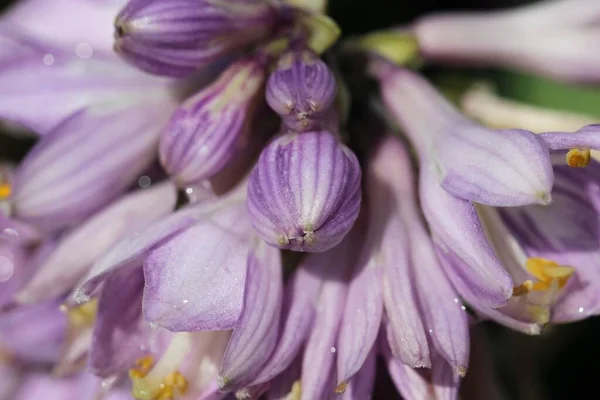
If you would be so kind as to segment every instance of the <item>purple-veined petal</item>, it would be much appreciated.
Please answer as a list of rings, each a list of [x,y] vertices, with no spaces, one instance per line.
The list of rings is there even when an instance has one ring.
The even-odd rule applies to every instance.
[[[302,363],[301,383],[302,387],[301,400],[309,400],[321,398],[332,391],[335,386],[335,375],[336,345],[348,289],[348,283],[356,254],[356,240],[359,235],[355,232],[351,232],[340,245],[326,252],[314,256],[329,261],[328,270],[322,271],[323,283],[317,305],[317,313],[305,347]]]
[[[55,362],[59,354],[65,334],[66,320],[64,315],[59,309],[59,302],[55,300],[35,305],[18,307],[0,316],[0,346],[11,355],[14,359],[34,363]]]
[[[268,35],[275,20],[274,8],[269,2],[255,1],[226,1],[215,2],[204,0],[178,0],[166,2],[159,0],[130,0],[125,8],[120,12],[115,21],[116,32],[115,50],[125,59],[142,70],[155,74],[179,77],[189,75],[201,67],[239,49]]]
[[[317,255],[308,255],[300,264],[298,268],[286,285],[283,301],[281,324],[277,344],[267,363],[263,367],[252,383],[257,384],[269,381],[289,367],[296,357],[307,338],[316,313],[315,305],[317,301],[322,282],[316,272],[330,267],[331,259]]]
[[[176,234],[193,225],[197,220],[194,215],[198,212],[194,207],[188,207],[172,214],[147,227],[140,232],[136,232],[119,241],[102,257],[96,261],[88,274],[77,288],[73,296],[74,300],[78,302],[84,302],[88,300],[90,295],[105,278],[107,275],[121,267],[131,264],[139,265],[142,262],[141,257],[152,248]]]
[[[460,198],[492,206],[512,206],[549,203],[553,177],[548,148],[543,140],[531,132],[517,129],[497,131],[480,126],[466,118],[455,109],[424,79],[415,73],[379,63],[381,86],[385,103],[417,149],[420,160],[426,168],[431,169],[432,179],[449,192]]]
[[[567,150],[573,148],[584,148],[596,150],[600,150],[600,125],[588,125],[573,133],[553,132],[543,133],[539,135],[547,144],[551,150]]]
[[[475,300],[480,304],[495,307],[504,306],[512,293],[513,283],[511,277],[503,267],[487,241],[477,213],[473,204],[465,200],[457,198],[443,190],[435,181],[434,174],[427,166],[420,173],[420,199],[423,212],[432,232],[434,241],[441,257],[452,261],[443,265],[448,277],[461,296]]]
[[[113,21],[120,7],[124,4],[126,0],[58,0],[50,2],[43,0],[24,0],[17,3],[4,14],[4,22],[10,26],[15,26],[22,32],[32,37],[43,38],[52,43],[75,52],[79,49],[80,54],[86,55],[82,51],[88,46],[94,51],[111,53],[114,35]]]
[[[434,14],[422,18],[415,24],[414,31],[422,54],[426,59],[443,61],[472,66],[494,66],[515,68],[571,82],[597,82],[600,78],[596,54],[590,54],[589,49],[598,39],[598,32],[595,28],[600,11],[597,3],[591,0],[540,2],[506,10],[476,13]]]
[[[146,282],[144,297],[144,315],[147,320],[173,331],[185,331],[229,329],[234,326],[241,312],[246,272],[246,259],[251,237],[251,228],[246,216],[243,203],[238,203],[215,214],[200,220],[194,225],[149,252],[144,263],[144,271]]]
[[[257,238],[255,246],[248,254],[247,262],[246,283],[244,290],[244,298],[242,311],[236,324],[222,362],[219,380],[221,389],[241,387],[251,382],[257,375],[261,368],[267,361],[275,347],[278,334],[283,288],[281,256],[279,249],[269,246]]]
[[[358,216],[361,198],[360,183],[360,167],[355,155],[328,131],[315,131],[283,135],[277,138],[264,149],[257,164],[251,174],[249,183],[247,204],[252,224],[262,239],[273,246],[296,251],[321,252],[329,249],[339,243],[350,230]]]
[[[19,36],[9,31],[0,31],[0,37],[13,42],[20,52],[10,57],[0,57],[0,116],[11,121],[19,123],[42,135],[48,134],[64,120],[78,111],[103,104],[125,108],[138,104],[162,103],[163,110],[157,109],[143,116],[155,115],[148,120],[154,123],[164,123],[168,117],[168,112],[174,108],[174,98],[168,90],[167,81],[144,75],[115,59],[111,59],[101,54],[95,54],[88,58],[77,56],[75,46],[71,49],[63,49],[50,44],[46,44],[38,39]],[[86,126],[83,130],[94,129],[92,125]],[[144,125],[132,128],[137,129],[143,129]]]
[[[251,121],[261,100],[256,96],[262,93],[261,89],[265,78],[265,68],[257,58],[245,58],[231,64],[216,81],[182,104],[173,114],[161,136],[159,144],[159,154],[162,164],[170,175],[176,180],[179,186],[194,185],[213,178],[249,145],[249,134],[256,136],[251,130]]]
[[[382,272],[374,257],[368,256],[372,249],[367,249],[367,256],[363,263],[358,263],[355,274],[349,285],[346,303],[337,344],[337,385],[344,384],[361,369],[366,361],[377,338],[383,312],[382,277]]]
[[[41,139],[25,159],[16,172],[11,199],[14,216],[49,231],[61,229],[86,217],[112,200],[126,189],[152,161],[158,137],[157,119],[147,117],[153,113],[165,112],[156,105],[154,107],[141,107],[110,112],[106,110],[90,110],[77,114],[58,126],[54,131]]]
[[[144,343],[148,335],[149,326],[142,318],[142,292],[144,285],[143,273],[140,267],[135,269],[121,270],[108,278],[105,283],[99,301],[96,319],[93,330],[93,337],[88,362],[91,371],[98,376],[107,377],[116,374],[121,374],[134,366],[136,360],[144,355]]]
[[[293,362],[282,372],[270,381],[271,384],[267,393],[267,400],[287,400],[291,397],[297,399],[301,391],[301,382],[300,384],[302,355],[300,353]]]
[[[176,192],[173,184],[167,182],[133,192],[105,208],[61,239],[59,246],[47,259],[42,265],[34,277],[17,295],[18,302],[29,303],[51,298],[66,292],[78,282],[97,259],[101,257],[115,242],[128,233],[141,229],[172,211],[176,201]]]
[[[356,374],[352,376],[347,385],[343,394],[338,398],[345,400],[370,400],[375,382],[376,362],[376,347],[373,347],[369,353],[363,364]]]
[[[337,87],[334,74],[324,61],[315,54],[308,50],[297,50],[286,53],[280,58],[276,68],[271,74],[268,80],[266,94],[266,99],[272,109],[281,116],[285,125],[295,131],[304,131],[316,129],[320,126],[321,120],[332,104],[337,93]]]

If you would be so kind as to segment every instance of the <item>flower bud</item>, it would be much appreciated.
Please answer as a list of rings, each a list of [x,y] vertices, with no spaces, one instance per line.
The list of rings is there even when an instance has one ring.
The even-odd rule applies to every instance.
[[[198,183],[212,178],[224,168],[239,152],[247,144],[251,118],[265,79],[265,72],[261,63],[254,59],[244,59],[234,63],[212,84],[188,100],[176,110],[160,139],[159,152],[161,163],[167,171],[177,182],[181,186]]]
[[[337,91],[336,81],[333,73],[325,63],[312,52],[305,50],[303,51],[293,51],[288,53],[281,58],[275,70],[268,79],[266,97],[268,103],[274,111],[282,117],[285,125],[296,131],[306,131],[319,128],[318,124],[335,99]]]
[[[333,135],[326,131],[309,132],[284,135],[271,142],[263,151],[257,164],[250,176],[247,204],[252,224],[264,240],[270,245],[296,251],[321,252],[329,249],[341,241],[351,228],[359,213],[361,198],[361,173],[357,158],[347,147],[339,143]]]
[[[131,0],[116,18],[115,50],[130,62],[145,71],[156,74],[178,77],[189,75],[201,67],[233,51],[267,36],[271,30],[276,19],[275,9],[268,1],[256,0],[243,1],[237,0]]]

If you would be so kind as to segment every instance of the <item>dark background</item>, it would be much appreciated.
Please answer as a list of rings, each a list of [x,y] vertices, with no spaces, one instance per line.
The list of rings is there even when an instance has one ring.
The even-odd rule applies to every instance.
[[[539,337],[530,337],[515,333],[491,323],[478,323],[476,329],[476,342],[474,346],[474,353],[481,356],[471,362],[471,370],[464,384],[464,395],[470,399],[484,400],[505,399],[528,400],[598,398],[596,381],[600,376],[598,361],[600,357],[600,346],[597,339],[600,335],[600,319],[590,319],[583,322],[549,328]],[[330,0],[330,14],[340,25],[344,35],[357,34],[394,25],[402,25],[425,13],[446,10],[478,10],[498,8],[529,2],[521,0]],[[20,159],[32,142],[11,138],[0,133],[0,158]],[[389,377],[384,374],[385,368],[380,368],[377,382],[376,399],[384,400],[400,398],[391,394]],[[495,382],[489,378],[488,373],[493,373],[501,395],[489,387]],[[0,0],[0,8],[6,6],[10,1]]]

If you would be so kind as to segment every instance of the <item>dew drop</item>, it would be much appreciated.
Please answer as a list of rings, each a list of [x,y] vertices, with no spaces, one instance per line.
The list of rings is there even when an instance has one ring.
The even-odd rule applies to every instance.
[[[7,257],[3,256],[0,256],[0,282],[3,282],[7,281],[13,276],[14,272],[14,266],[12,260]]]
[[[75,51],[76,53],[80,58],[87,59],[93,56],[93,50],[92,46],[87,43],[80,43],[76,46]]]
[[[579,307],[578,311],[579,313],[583,313],[584,312],[584,308],[583,307]]]
[[[151,178],[145,175],[138,179],[138,185],[142,188],[147,188],[151,186]]]
[[[335,347],[331,347],[330,351],[332,352],[330,353],[335,353],[336,352],[336,348]]]
[[[43,63],[48,66],[52,65],[54,63],[55,59],[53,55],[48,53],[43,56]]]

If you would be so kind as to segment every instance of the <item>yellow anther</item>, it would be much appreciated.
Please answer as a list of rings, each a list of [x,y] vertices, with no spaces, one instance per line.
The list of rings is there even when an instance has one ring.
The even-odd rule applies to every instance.
[[[289,395],[289,400],[301,400],[301,392],[302,394],[301,388],[301,384],[300,380],[298,380],[293,383],[290,394]]]
[[[2,183],[1,185],[0,183],[0,200],[6,199],[7,198],[11,195],[12,191],[12,187],[10,184],[6,183]]]
[[[585,167],[590,163],[591,153],[590,149],[580,149],[576,148],[568,151],[565,158],[568,166],[574,168],[581,168]]]
[[[526,263],[526,268],[529,273],[539,280],[533,283],[531,290],[536,291],[542,291],[549,290],[555,282],[558,290],[559,289],[563,288],[573,274],[575,270],[573,267],[560,265],[551,260],[533,257],[528,259]]]
[[[66,310],[67,315],[70,327],[77,329],[80,329],[92,326],[96,318],[98,303],[97,298],[80,306],[69,309]]]
[[[136,368],[129,369],[129,375],[131,379],[140,379],[146,376],[149,371],[150,371],[154,364],[154,358],[150,355],[141,358],[136,361]]]
[[[337,394],[343,394],[346,390],[347,386],[347,382],[344,381],[337,386],[334,391]]]

